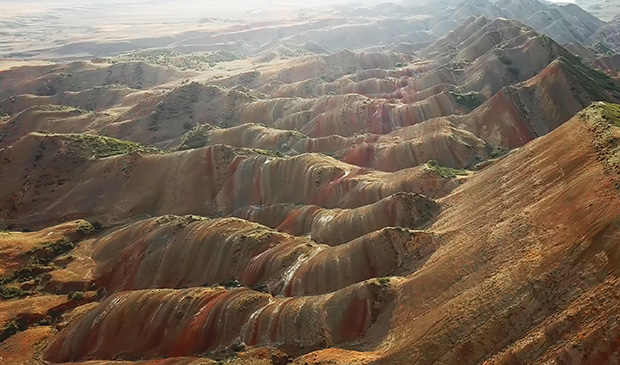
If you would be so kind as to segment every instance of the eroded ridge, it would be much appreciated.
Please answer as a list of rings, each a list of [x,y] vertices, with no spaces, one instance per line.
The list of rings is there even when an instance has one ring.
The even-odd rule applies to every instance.
[[[575,5],[542,4],[537,1],[451,1],[384,5],[326,12],[313,10],[271,21],[272,14],[245,14],[243,20],[204,19],[189,32],[113,41],[73,43],[39,50],[68,60],[70,50],[108,50],[92,61],[32,65],[19,60],[20,66],[0,71],[0,230],[0,274],[0,363],[268,364],[467,363],[618,363],[617,297],[620,290],[618,279],[620,127],[620,87],[614,78],[620,64],[611,46],[593,40],[614,40],[613,22],[605,25]]]

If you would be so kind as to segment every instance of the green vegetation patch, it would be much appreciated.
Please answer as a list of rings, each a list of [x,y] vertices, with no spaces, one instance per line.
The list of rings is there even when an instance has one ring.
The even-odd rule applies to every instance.
[[[173,67],[183,70],[205,70],[213,67],[222,62],[229,62],[241,59],[246,56],[238,52],[226,51],[200,52],[196,52],[185,54],[176,51],[165,49],[151,49],[153,50],[134,51],[104,60],[111,63],[138,62],[144,62],[153,65]]]
[[[304,134],[297,130],[290,130],[288,133],[292,136],[299,139],[305,139],[309,138],[308,136]]]
[[[43,111],[60,111],[77,114],[84,114],[89,113],[89,111],[76,107],[66,105],[58,104],[48,104],[46,105],[41,105],[37,106],[37,109]]]
[[[278,151],[273,150],[257,149],[252,149],[250,150],[258,154],[267,156],[275,158],[283,158],[285,157],[284,154]]]
[[[7,286],[4,285],[0,286],[0,297],[5,300],[8,299],[21,297],[26,295],[29,293],[22,290],[18,287],[12,286]]]
[[[377,278],[377,282],[378,282],[380,286],[384,287],[388,287],[389,286],[391,282],[391,278],[389,277],[379,277],[381,278]]]
[[[245,241],[249,244],[251,242],[257,244],[271,237],[272,237],[272,232],[269,230],[262,228],[257,228],[248,232],[245,232],[240,235],[240,239],[244,240]]]
[[[606,122],[620,128],[620,105],[616,104],[608,103],[597,103],[591,107],[600,111],[601,115],[605,120]]]
[[[620,190],[620,105],[602,102],[598,102],[581,112],[580,116],[590,130],[594,132],[595,137],[593,143],[598,155],[597,160],[602,161],[606,173],[612,176],[616,189]]]
[[[57,241],[52,243],[47,243],[39,247],[29,250],[28,253],[32,254],[33,259],[40,263],[49,263],[52,259],[70,251],[75,248],[75,244],[64,239],[61,239]]]
[[[21,331],[22,329],[19,324],[14,320],[12,320],[8,322],[0,329],[0,341],[3,341]]]
[[[286,59],[295,58],[305,56],[313,55],[314,53],[304,47],[288,43],[284,43],[274,49],[273,52],[281,58]]]
[[[9,274],[0,277],[0,285],[23,282],[31,280],[42,274],[55,270],[55,266],[51,262],[57,257],[69,252],[75,248],[75,244],[64,239],[63,239],[50,243],[46,243],[38,247],[32,248],[26,253],[30,255],[30,260],[24,265],[14,270]]]
[[[436,160],[429,160],[425,165],[427,168],[437,172],[445,178],[454,178],[458,176],[468,175],[468,170],[463,170],[446,167],[440,166]]]
[[[180,145],[175,149],[180,151],[183,150],[194,149],[204,147],[209,144],[210,138],[210,131],[218,128],[210,124],[199,124],[194,127],[183,135]]]
[[[81,233],[88,234],[93,233],[96,229],[94,226],[94,225],[87,221],[82,221],[77,225],[76,230],[76,231]]]
[[[85,294],[81,291],[76,291],[71,293],[67,296],[69,300],[74,301],[79,301],[83,299],[84,295]]]
[[[190,225],[191,224],[196,222],[208,220],[209,219],[201,216],[193,215],[185,215],[187,216],[178,217],[176,220],[176,226],[180,228],[184,228]]]
[[[132,153],[136,152],[153,153],[160,152],[154,148],[147,147],[138,143],[120,140],[114,138],[108,137],[85,134],[69,134],[68,137],[75,147],[79,148],[81,153],[91,155],[87,157],[101,158]]]

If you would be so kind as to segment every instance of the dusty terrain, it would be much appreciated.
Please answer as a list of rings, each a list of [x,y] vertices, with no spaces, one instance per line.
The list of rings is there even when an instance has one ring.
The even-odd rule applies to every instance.
[[[604,21],[610,21],[617,17],[620,13],[620,2],[615,0],[609,0],[605,1],[597,0],[575,0],[577,1],[572,1],[582,8],[600,19]]]
[[[613,39],[614,23],[606,23],[577,7],[520,0],[334,4],[309,1],[304,7],[261,3],[223,7],[190,1],[182,9],[165,0],[147,7],[140,1],[87,4],[31,1],[28,7],[8,3],[0,18],[5,33],[0,46],[0,276],[0,363],[15,364],[321,364],[618,363],[620,359],[618,252],[620,241],[620,132],[620,57],[601,43]]]

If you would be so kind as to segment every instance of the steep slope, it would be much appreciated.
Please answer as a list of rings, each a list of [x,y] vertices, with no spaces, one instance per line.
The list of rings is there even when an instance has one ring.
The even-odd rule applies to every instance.
[[[228,290],[221,288],[208,289],[156,290],[126,292],[113,295],[60,334],[46,350],[45,356],[48,361],[60,362],[84,359],[108,359],[119,357],[128,360],[147,358],[170,357],[201,353],[224,346],[238,338],[249,346],[274,345],[287,349],[292,355],[305,349],[320,348],[328,344],[336,345],[354,340],[370,332],[374,338],[382,331],[380,326],[390,312],[394,298],[390,290],[375,282],[370,282],[350,287],[331,295],[294,298],[275,298],[270,301],[270,295],[244,289]],[[286,325],[294,317],[300,318],[306,325],[302,327]],[[138,335],[150,327],[154,321],[160,324],[157,331],[148,331],[148,336]],[[134,313],[131,321],[124,321],[128,313]],[[168,333],[178,333],[182,336],[169,336]]]
[[[597,103],[547,135],[535,140],[477,174],[441,201],[442,211],[426,232],[397,228],[382,229],[333,248],[237,219],[206,219],[193,216],[152,218],[99,234],[80,243],[65,259],[66,267],[53,270],[41,284],[45,290],[74,290],[80,286],[109,289],[101,303],[85,305],[83,312],[71,317],[62,331],[48,341],[43,357],[50,362],[117,359],[132,360],[225,353],[242,344],[256,350],[266,345],[310,363],[347,355],[348,361],[390,363],[510,361],[537,363],[549,360],[583,362],[613,360],[617,335],[603,335],[608,326],[608,316],[617,311],[616,301],[606,299],[620,291],[620,283],[615,279],[618,236],[620,170],[617,141],[620,137],[620,106]],[[402,275],[390,278],[368,279],[378,275]],[[257,290],[233,287],[240,285],[254,286]],[[295,318],[303,319],[304,327],[297,326]],[[337,346],[348,350],[323,349]],[[208,289],[196,286],[217,284]]]
[[[548,133],[569,119],[576,113],[596,100],[611,101],[620,101],[620,88],[614,80],[601,72],[589,68],[573,57],[569,59],[561,57],[554,61],[536,76],[522,83],[504,88],[472,112],[462,116],[452,116],[433,119],[400,129],[383,136],[349,139],[346,144],[351,147],[336,150],[334,155],[346,162],[361,166],[367,166],[386,171],[395,171],[436,159],[441,165],[456,168],[470,168],[482,161],[500,155],[503,151],[497,147],[512,148],[519,147],[537,137]],[[321,148],[317,140],[304,140],[295,148],[300,148],[307,143],[317,150]]]
[[[362,226],[348,228],[355,238],[332,247],[314,242],[307,238],[291,236],[245,220],[229,218],[211,220],[194,216],[165,216],[138,222],[111,232],[102,238],[84,241],[72,254],[72,258],[66,267],[50,272],[47,281],[40,286],[45,291],[66,292],[71,289],[87,291],[91,286],[106,288],[107,293],[150,288],[181,288],[222,284],[227,287],[244,286],[286,297],[330,293],[371,278],[407,274],[423,263],[436,248],[438,238],[425,232],[392,227],[376,229],[365,235]],[[183,269],[175,268],[182,263]]]
[[[586,43],[592,38],[600,27],[605,23],[574,4],[557,4],[533,0],[469,0],[467,1],[451,1],[444,5],[443,9],[438,9],[437,15],[434,16],[430,23],[431,30],[440,35],[454,29],[463,22],[474,17],[484,16],[492,19],[498,17],[518,20],[531,27],[537,31],[550,37],[559,43],[578,42]]]
[[[599,28],[596,33],[592,40],[601,42],[607,47],[616,52],[620,51],[620,33],[619,28],[620,22],[617,18],[604,25]]]
[[[606,315],[617,311],[617,302],[607,299],[618,291],[616,250],[620,213],[617,208],[619,196],[616,183],[618,178],[615,141],[619,137],[618,119],[615,105],[596,104],[546,136],[538,139],[478,175],[441,203],[447,207],[431,230],[443,234],[443,245],[423,268],[401,285],[400,309],[393,320],[392,345],[383,347],[389,354],[385,362],[415,361],[419,363],[466,361],[520,362],[539,363],[550,361],[585,362],[614,361],[617,333],[603,334],[608,324]]]
[[[615,81],[602,72],[591,69],[573,57],[571,59],[559,58],[553,62],[537,76],[519,85],[506,87],[469,115],[457,118],[453,123],[462,128],[470,131],[491,144],[512,148],[520,146],[529,141],[550,132],[572,117],[577,112],[596,100],[611,101],[618,101],[620,96],[620,88]],[[503,116],[498,123],[497,115]]]
[[[238,20],[204,19],[187,31],[172,32],[184,23],[171,22],[150,38],[123,37],[122,41],[64,41],[36,52],[63,57],[77,53],[106,55],[93,61],[12,67],[0,72],[0,182],[0,283],[0,362],[103,364],[246,364],[617,363],[620,338],[615,321],[620,283],[617,279],[620,236],[620,106],[597,101],[620,102],[620,86],[613,77],[617,61],[601,41],[601,22],[574,5],[557,5],[531,0],[425,0],[323,10],[309,9],[275,20],[283,13],[247,14]],[[576,42],[564,49],[558,42]]]
[[[435,217],[440,208],[434,201],[424,196],[417,194],[398,193],[383,199],[373,204],[353,209],[324,209],[318,206],[303,206],[288,204],[284,204],[261,207],[254,206],[237,210],[232,215],[251,221],[257,222],[297,236],[303,236],[308,235],[316,241],[333,245],[337,245],[358,237],[365,233],[369,233],[387,227],[397,227],[418,228],[424,226]]]

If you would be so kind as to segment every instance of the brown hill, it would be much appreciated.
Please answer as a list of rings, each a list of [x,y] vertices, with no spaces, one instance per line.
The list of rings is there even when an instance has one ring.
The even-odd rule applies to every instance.
[[[49,362],[116,359],[131,360],[230,352],[237,340],[252,348],[245,356],[265,345],[305,361],[347,356],[351,361],[406,362],[500,361],[537,362],[560,360],[584,362],[613,358],[615,335],[605,336],[609,315],[618,310],[614,300],[593,300],[612,297],[619,289],[614,274],[618,233],[619,173],[616,141],[620,136],[620,112],[616,105],[597,103],[545,136],[538,138],[474,176],[439,202],[443,210],[426,231],[386,228],[332,248],[238,219],[204,219],[196,217],[166,217],[149,219],[97,234],[63,256],[53,258],[56,263],[64,262],[65,268],[53,268],[45,278],[32,283],[50,291],[93,290],[84,300],[95,299],[94,288],[106,287],[110,296],[100,304],[83,306],[83,312],[69,317],[65,328],[56,336],[43,332],[38,338],[50,338],[43,356]],[[275,293],[281,292],[290,297],[279,297],[246,288],[236,288],[235,276],[242,284]],[[348,350],[320,350],[334,345]],[[41,237],[45,232],[37,232],[23,238]],[[303,319],[304,327],[297,326],[294,318]],[[223,283],[206,289],[195,286]],[[369,279],[387,275],[401,275],[390,278]]]
[[[616,278],[620,232],[620,106],[596,101],[620,102],[620,86],[608,74],[590,67],[600,61],[613,74],[614,57],[579,60],[566,49],[518,20],[494,19],[498,14],[519,19],[562,38],[587,39],[600,23],[574,6],[547,5],[533,0],[451,0],[446,3],[420,2],[420,9],[437,11],[431,17],[411,17],[406,3],[328,13],[300,12],[295,19],[238,22],[202,21],[196,32],[149,40],[174,43],[169,50],[151,48],[88,62],[12,68],[0,73],[0,135],[0,239],[0,362],[25,363],[211,364],[524,363],[617,363],[619,336],[614,323],[620,286]],[[441,29],[466,18],[464,25],[431,43],[430,29]],[[108,45],[117,50],[146,41],[136,39]],[[588,56],[585,47],[573,46],[571,51]],[[182,54],[199,48],[216,52]],[[177,70],[193,62],[192,73]],[[412,48],[417,54],[390,51]]]
[[[253,205],[269,205],[286,203],[316,205],[328,208],[353,208],[374,203],[398,192],[420,193],[433,197],[443,196],[460,184],[454,176],[444,176],[436,170],[422,166],[392,173],[374,171],[347,164],[322,154],[304,154],[286,159],[270,151],[235,148],[222,145],[164,154],[135,143],[88,135],[52,135],[32,133],[0,152],[0,158],[3,162],[0,173],[6,188],[0,198],[0,214],[5,223],[19,225],[19,228],[32,228],[65,220],[85,218],[107,224],[124,222],[134,216],[172,214],[230,215],[236,209]]]
[[[619,213],[615,206],[619,196],[614,184],[618,173],[610,169],[614,147],[608,143],[618,136],[619,129],[607,123],[618,123],[617,114],[609,118],[608,109],[615,110],[616,106],[599,104],[587,110],[545,137],[541,137],[478,175],[441,203],[447,207],[431,230],[444,234],[445,242],[434,258],[400,289],[410,294],[402,302],[402,315],[396,316],[393,343],[406,342],[406,347],[392,346],[387,361],[450,362],[457,360],[471,362],[484,360],[528,362],[561,361],[587,362],[613,358],[615,335],[608,337],[600,334],[607,325],[606,315],[618,309],[612,300],[597,304],[590,299],[594,296],[608,297],[618,290],[615,278],[614,259]],[[464,216],[468,216],[467,229],[461,231]],[[415,308],[412,313],[403,308]],[[478,237],[473,245],[471,237]]]
[[[491,144],[514,148],[545,134],[558,127],[580,110],[596,100],[611,101],[619,101],[620,89],[616,82],[604,73],[589,68],[576,59],[559,58],[553,62],[543,71],[535,77],[521,84],[504,88],[487,102],[467,116],[459,117],[453,123],[462,128],[470,131]],[[503,117],[498,120],[499,114]]]

